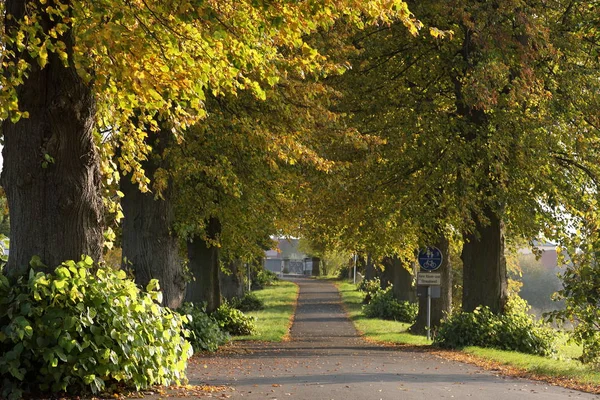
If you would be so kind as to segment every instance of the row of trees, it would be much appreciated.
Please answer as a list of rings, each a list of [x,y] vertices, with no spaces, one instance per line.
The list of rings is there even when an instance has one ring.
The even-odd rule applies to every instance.
[[[11,253],[4,273],[13,280],[26,273],[30,259],[36,254],[50,269],[66,259],[78,259],[83,253],[100,262],[106,242],[121,244],[126,265],[132,263],[139,284],[159,277],[163,287],[165,303],[175,308],[183,299],[186,279],[181,261],[180,241],[186,242],[188,265],[199,286],[188,293],[218,300],[218,294],[207,295],[218,272],[218,249],[223,245],[228,259],[249,258],[266,245],[269,234],[279,228],[280,215],[296,213],[300,171],[286,167],[301,161],[310,168],[327,169],[328,161],[313,148],[322,142],[312,134],[315,126],[329,121],[328,115],[301,111],[325,89],[318,82],[298,83],[303,76],[323,76],[344,68],[317,52],[304,37],[329,26],[342,17],[355,26],[398,19],[414,33],[418,26],[403,1],[361,1],[309,3],[156,1],[145,2],[49,1],[10,0],[0,3],[2,18],[3,72],[0,84],[4,139],[2,180],[11,214]]]
[[[11,253],[4,273],[14,280],[26,273],[31,256],[37,255],[50,267],[87,253],[99,262],[107,242],[122,246],[125,268],[131,266],[140,285],[155,277],[161,281],[165,304],[176,308],[184,299],[209,301],[209,309],[217,307],[219,262],[253,261],[269,243],[269,234],[281,232],[303,235],[320,248],[360,250],[374,258],[395,257],[406,266],[421,245],[437,243],[447,254],[450,243],[462,243],[463,309],[469,311],[482,304],[501,313],[507,297],[505,240],[544,238],[559,241],[572,250],[582,245],[571,241],[572,231],[596,224],[598,55],[597,6],[587,1],[512,1],[497,2],[439,1],[409,4],[418,22],[403,1],[241,2],[145,1],[50,1],[8,0],[0,4],[4,21],[1,90],[4,144],[2,180],[11,214]],[[414,37],[423,23],[431,32]],[[584,238],[594,241],[595,230],[587,229]],[[196,279],[189,285],[185,265]]]
[[[470,312],[480,305],[488,306],[495,312],[502,312],[507,299],[506,242],[553,240],[573,255],[585,242],[594,243],[597,208],[597,166],[598,31],[593,27],[597,5],[585,1],[563,2],[512,1],[502,2],[443,1],[411,4],[411,9],[425,25],[453,32],[452,40],[441,40],[434,35],[411,38],[400,26],[380,27],[357,33],[338,32],[351,49],[353,69],[329,81],[344,94],[339,108],[362,133],[375,136],[385,144],[357,149],[352,166],[328,180],[329,185],[336,185],[336,196],[321,198],[326,207],[316,207],[308,235],[322,241],[324,220],[332,245],[338,240],[377,258],[396,253],[408,269],[416,248],[437,243],[448,259],[448,240],[462,246],[462,308]],[[446,273],[443,286],[446,312],[450,309],[451,274]],[[341,207],[343,219],[329,211]]]

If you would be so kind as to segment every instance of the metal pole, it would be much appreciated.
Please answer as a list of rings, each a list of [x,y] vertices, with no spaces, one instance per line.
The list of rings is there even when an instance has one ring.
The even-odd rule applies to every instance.
[[[427,324],[426,328],[427,340],[431,340],[430,328],[431,324],[431,286],[427,286]]]
[[[250,268],[248,263],[246,263],[247,272],[248,280],[248,292],[251,292],[251,273]]]
[[[354,272],[353,283],[356,284],[356,278],[357,262],[357,255],[355,252],[354,257]]]

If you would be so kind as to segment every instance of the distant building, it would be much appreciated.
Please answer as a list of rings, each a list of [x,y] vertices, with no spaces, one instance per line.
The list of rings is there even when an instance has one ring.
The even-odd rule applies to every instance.
[[[539,260],[545,269],[553,271],[557,268],[558,264],[558,257],[557,253],[556,244],[548,243],[541,243],[533,242],[536,248],[541,251],[541,256]],[[525,255],[529,254],[533,254],[532,248],[524,248],[519,250],[519,253]]]
[[[278,274],[283,273],[309,275],[313,275],[313,264],[318,272],[318,260],[308,256],[298,250],[299,239],[293,238],[276,238],[278,244],[276,249],[265,251],[264,268]]]

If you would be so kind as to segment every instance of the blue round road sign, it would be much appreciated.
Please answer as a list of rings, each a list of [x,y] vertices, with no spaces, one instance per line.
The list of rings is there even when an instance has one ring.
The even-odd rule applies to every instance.
[[[441,251],[436,247],[427,247],[419,251],[418,258],[418,262],[422,269],[428,271],[433,271],[439,269],[442,263],[443,257]]]

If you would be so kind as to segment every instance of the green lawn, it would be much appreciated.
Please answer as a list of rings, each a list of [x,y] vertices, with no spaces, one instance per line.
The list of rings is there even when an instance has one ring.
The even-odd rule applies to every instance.
[[[257,317],[257,326],[258,330],[255,335],[243,336],[239,336],[232,338],[235,340],[252,340],[274,342],[281,342],[288,334],[298,294],[298,286],[294,283],[283,281],[277,281],[275,285],[266,287],[262,290],[252,292],[260,299],[264,302],[265,306],[263,310],[245,313],[249,315]]]
[[[501,364],[518,368],[533,374],[545,376],[552,378],[564,378],[574,380],[583,385],[600,385],[600,372],[593,369],[593,367],[585,365],[576,360],[565,358],[561,358],[557,359],[546,357],[531,355],[510,351],[476,347],[466,347],[463,351],[483,359],[497,362]]]
[[[362,313],[362,306],[363,294],[357,291],[355,284],[339,281],[335,283],[339,290],[345,307],[351,319],[354,323],[357,329],[366,339],[386,343],[398,343],[416,345],[426,345],[430,343],[425,337],[411,334],[406,332],[410,325],[406,323],[367,318]]]
[[[462,350],[481,359],[493,361],[509,366],[515,367],[533,374],[547,376],[550,381],[554,378],[570,379],[582,385],[587,386],[591,385],[596,386],[600,385],[600,371],[596,371],[593,367],[584,365],[574,359],[581,354],[581,347],[567,343],[565,339],[561,337],[558,358],[551,358],[531,355],[515,352],[475,347],[468,347]],[[386,343],[418,345],[427,346],[431,344],[425,337],[410,334],[406,332],[410,324],[366,318],[362,315],[362,304],[363,294],[357,291],[352,283],[338,281],[336,284],[349,315],[356,327],[366,339]]]

